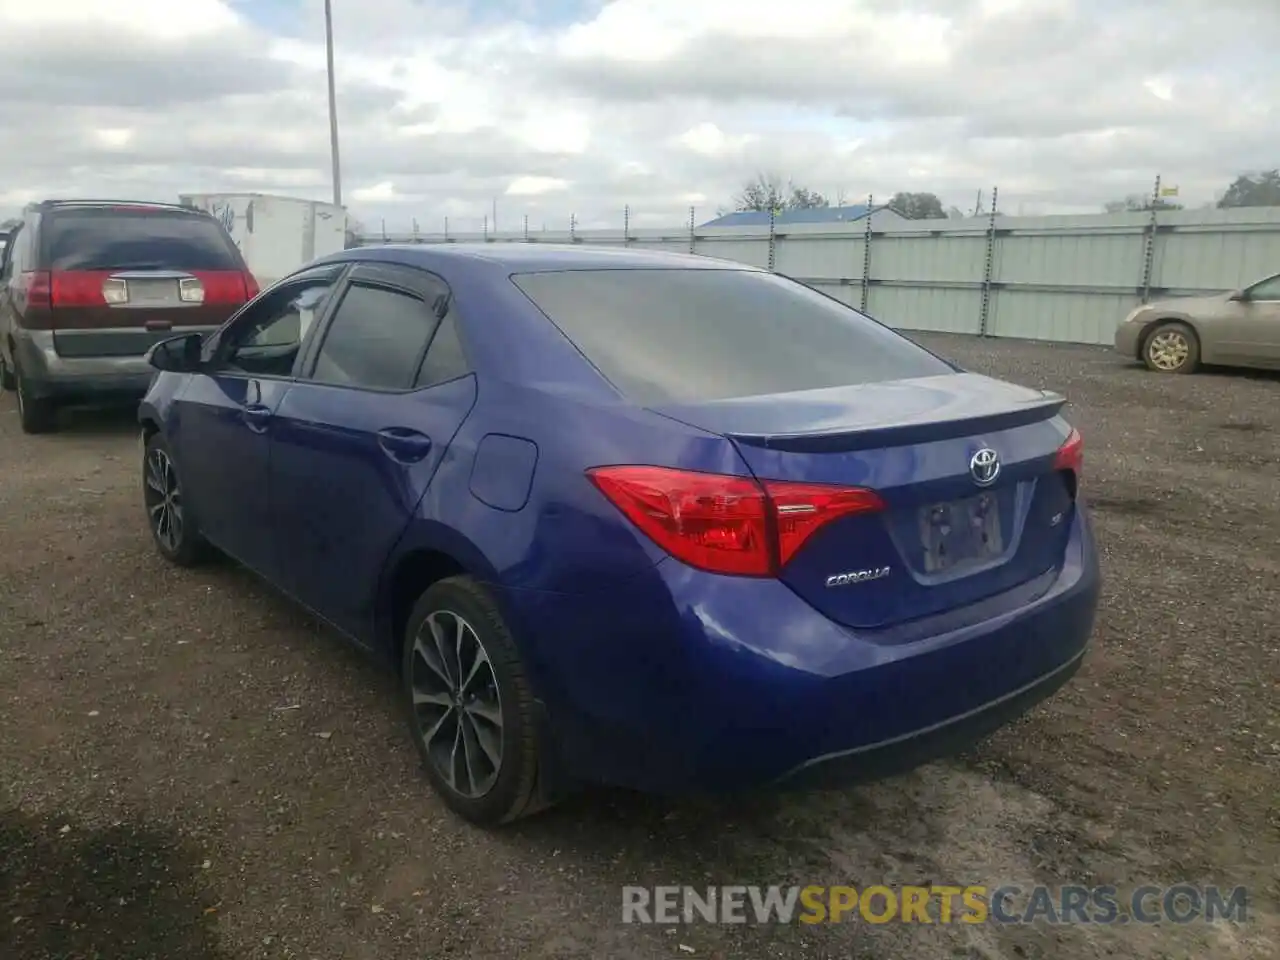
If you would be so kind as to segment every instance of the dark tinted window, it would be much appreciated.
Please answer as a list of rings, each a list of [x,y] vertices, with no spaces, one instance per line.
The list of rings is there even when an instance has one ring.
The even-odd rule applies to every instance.
[[[441,322],[433,338],[415,383],[415,386],[424,387],[452,380],[469,372],[469,367],[463,354],[454,319],[454,314],[451,310]]]
[[[640,403],[691,402],[797,391],[949,373],[951,368],[919,347],[854,310],[796,283],[771,274],[737,270],[664,269],[577,271],[516,275],[513,280],[623,394]]]
[[[321,346],[313,374],[315,381],[380,389],[407,389],[412,386],[435,322],[433,314],[423,301],[403,293],[369,286],[354,285],[345,293]]]
[[[58,211],[46,218],[43,241],[48,268],[54,270],[119,269],[168,269],[192,271],[233,271],[241,269],[232,242],[213,219],[188,214],[160,212],[133,212],[121,210]]]

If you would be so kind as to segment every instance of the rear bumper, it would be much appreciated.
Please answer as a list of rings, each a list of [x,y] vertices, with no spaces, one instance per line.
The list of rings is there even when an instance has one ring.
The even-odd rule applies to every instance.
[[[63,357],[56,351],[53,333],[48,331],[22,331],[15,336],[14,359],[22,371],[28,393],[32,398],[60,400],[70,402],[114,397],[127,398],[144,396],[154,372],[143,356],[105,356]]]
[[[904,736],[809,760],[783,775],[777,785],[786,789],[842,787],[905,773],[923,764],[959,753],[1021,716],[1065,685],[1079,670],[1086,654],[1084,648],[1075,657],[1041,677],[997,700],[934,726],[912,732]]]
[[[962,749],[1054,693],[1080,666],[1092,631],[1101,583],[1087,516],[1077,510],[1064,565],[1033,583],[967,608],[888,631],[852,632],[825,618],[780,582],[715,577],[667,560],[627,587],[605,596],[568,596],[505,590],[539,695],[546,705],[561,762],[575,776],[661,793],[736,790],[776,783],[800,785],[850,783],[897,773]]]

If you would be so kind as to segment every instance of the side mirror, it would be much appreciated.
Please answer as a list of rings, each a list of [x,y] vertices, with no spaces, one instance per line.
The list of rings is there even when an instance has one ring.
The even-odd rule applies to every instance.
[[[1233,290],[1229,296],[1229,301],[1240,302],[1244,302],[1249,299],[1246,291],[1242,290]]]
[[[147,352],[146,359],[151,366],[160,371],[183,373],[195,372],[200,368],[201,360],[202,334],[191,333],[165,339],[154,344]]]

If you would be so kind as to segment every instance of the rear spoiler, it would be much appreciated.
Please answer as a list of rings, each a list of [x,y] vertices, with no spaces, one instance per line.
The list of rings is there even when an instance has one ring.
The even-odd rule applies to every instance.
[[[908,445],[956,438],[977,433],[996,432],[1047,420],[1058,414],[1066,403],[1065,397],[1045,390],[1042,397],[1012,409],[984,411],[978,410],[959,416],[941,420],[923,417],[898,421],[890,425],[844,430],[778,434],[764,434],[745,432],[730,432],[726,436],[745,445],[790,452],[825,452]]]

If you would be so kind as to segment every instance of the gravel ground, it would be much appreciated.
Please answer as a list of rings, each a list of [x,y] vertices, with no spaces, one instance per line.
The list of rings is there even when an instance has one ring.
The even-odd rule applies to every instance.
[[[794,797],[670,803],[599,790],[503,833],[483,834],[453,819],[430,794],[393,706],[391,681],[303,614],[229,563],[187,573],[167,567],[152,551],[140,514],[138,449],[129,413],[72,415],[62,433],[37,439],[20,434],[11,394],[0,403],[0,958],[302,958],[543,957],[1069,958],[1280,957],[1280,626],[1280,377],[1222,372],[1183,378],[1151,376],[1101,349],[924,336],[920,340],[979,371],[1064,392],[1086,440],[1086,481],[1104,554],[1106,590],[1093,653],[1068,689],[970,754],[867,789]],[[1181,881],[1251,888],[1249,923],[1136,926],[685,925],[678,928],[621,924],[623,884],[912,883],[1168,884]]]

